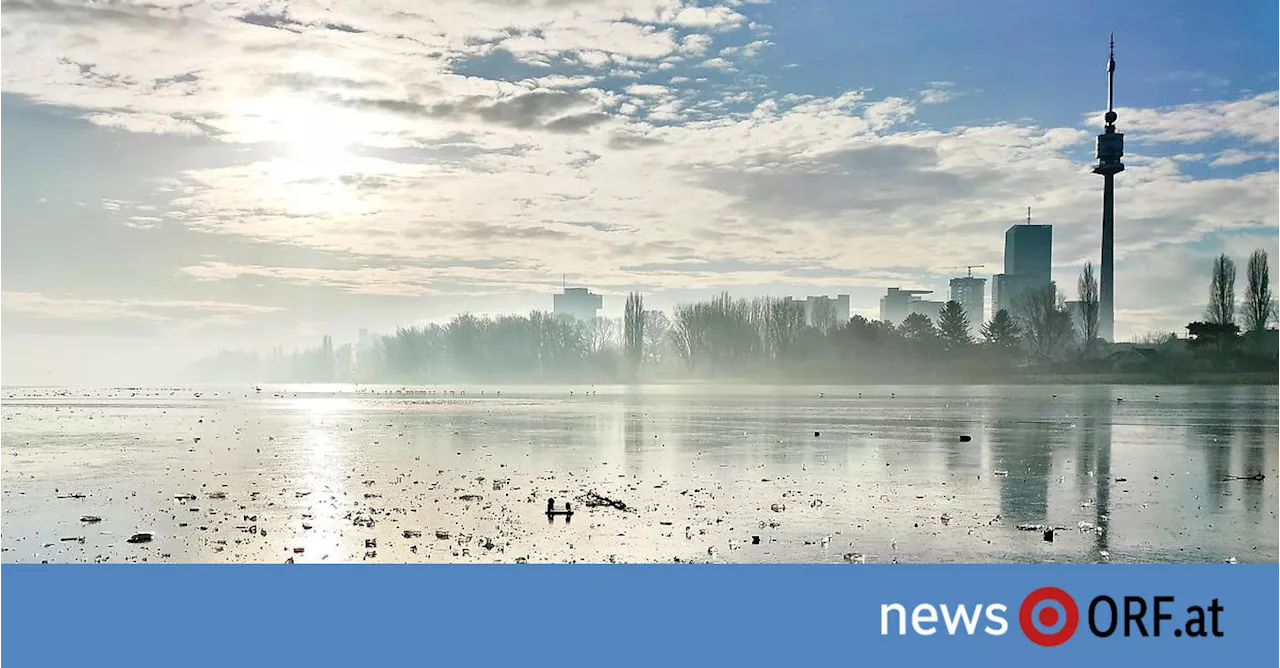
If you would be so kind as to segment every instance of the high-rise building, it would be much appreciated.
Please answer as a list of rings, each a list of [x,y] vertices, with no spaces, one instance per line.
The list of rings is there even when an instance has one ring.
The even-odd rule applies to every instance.
[[[1108,80],[1108,109],[1104,117],[1104,132],[1097,137],[1097,164],[1092,172],[1104,176],[1100,277],[1099,282],[1099,337],[1109,342],[1114,342],[1114,187],[1115,175],[1126,169],[1122,161],[1124,134],[1116,132],[1115,122],[1119,118],[1114,109],[1114,74],[1116,66],[1114,55],[1114,39],[1112,39],[1107,66]]]
[[[993,313],[1006,309],[1011,315],[1016,315],[1018,302],[1022,295],[1052,285],[1052,226],[1030,224],[1030,209],[1028,209],[1028,223],[1011,226],[1005,236],[1004,273],[993,276],[992,295]]]
[[[1007,285],[1012,278],[1008,275],[1001,273],[992,276],[991,310],[993,317],[1002,310],[1009,311],[1007,294],[1012,286]]]
[[[1052,281],[1045,282],[1019,275],[1003,274],[993,275],[992,302],[992,315],[1001,310],[1005,310],[1012,316],[1019,316],[1020,297],[1036,290],[1051,289],[1056,290],[1056,283]]]
[[[1016,315],[1018,301],[1021,296],[1035,287],[1035,282],[1024,276],[1012,274],[998,274],[993,276],[992,287],[992,310],[993,314],[1001,310],[1007,311],[1011,316]]]
[[[592,293],[586,288],[564,288],[562,293],[553,295],[553,312],[558,315],[572,317],[585,322],[593,321],[602,307],[602,296]]]
[[[1085,324],[1084,315],[1083,302],[1079,301],[1064,301],[1064,309],[1069,315],[1071,319],[1074,331],[1077,336],[1083,337],[1086,328]]]
[[[834,299],[828,296],[809,296],[803,301],[807,324],[825,331],[837,327],[847,324],[850,318],[850,296],[846,294],[837,295]]]
[[[888,289],[886,295],[880,299],[880,319],[893,325],[899,325],[909,315],[913,312],[910,308],[911,303],[920,301],[918,295],[931,294],[931,290],[904,290],[894,287]]]
[[[908,303],[907,307],[908,311],[908,315],[915,314],[919,314],[928,317],[932,324],[937,325],[939,321],[941,310],[946,303],[942,301],[932,300],[915,300]]]
[[[969,333],[974,336],[985,322],[985,289],[986,279],[969,276],[955,278],[950,281],[950,299],[960,304],[970,324]]]
[[[1005,238],[1004,273],[1022,276],[1032,281],[1045,284],[1052,280],[1052,226],[1028,223],[1011,226],[1007,231]]]

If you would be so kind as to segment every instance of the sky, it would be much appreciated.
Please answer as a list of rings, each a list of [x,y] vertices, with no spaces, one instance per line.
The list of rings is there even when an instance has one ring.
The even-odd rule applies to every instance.
[[[1242,267],[1255,247],[1277,256],[1278,9],[1266,2],[884,2],[724,0],[410,0],[263,2],[2,0],[2,283],[3,382],[49,384],[139,377],[226,348],[314,345],[327,333],[340,343],[370,331],[442,321],[459,312],[493,314],[549,308],[564,281],[604,294],[604,316],[620,316],[625,292],[638,289],[658,309],[726,290],[739,296],[850,294],[854,312],[874,318],[886,287],[928,289],[944,300],[950,277],[1000,273],[1005,229],[1026,217],[1054,227],[1054,277],[1070,299],[1083,263],[1099,261],[1101,178],[1089,172],[1106,102],[1107,42],[1116,34],[1118,128],[1126,134],[1126,171],[1116,178],[1116,331],[1119,341],[1152,331],[1179,331],[1204,311],[1211,258],[1225,251]]]

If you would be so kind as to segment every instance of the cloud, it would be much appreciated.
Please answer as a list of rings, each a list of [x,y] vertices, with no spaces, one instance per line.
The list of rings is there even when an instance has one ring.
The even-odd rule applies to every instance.
[[[495,98],[475,95],[429,105],[400,99],[335,98],[330,101],[342,106],[388,112],[405,116],[464,122],[473,119],[520,129],[539,127],[560,131],[567,127],[583,129],[604,120],[600,115],[587,112],[597,107],[597,98],[583,91],[571,92],[556,90],[534,90],[514,93]],[[565,124],[565,118],[591,118],[593,122],[575,121]]]
[[[1201,87],[1220,88],[1230,85],[1230,80],[1207,72],[1203,70],[1175,70],[1167,73],[1164,78],[1169,81],[1195,86],[1194,90],[1202,90]]]
[[[1222,167],[1239,165],[1255,161],[1266,160],[1272,162],[1277,161],[1277,154],[1273,152],[1269,153],[1246,151],[1238,149],[1226,149],[1218,154],[1209,164],[1212,167]]]
[[[156,172],[147,211],[122,202],[103,215],[138,234],[184,231],[196,239],[229,239],[261,249],[260,256],[169,257],[179,276],[203,289],[254,282],[410,300],[548,290],[567,266],[583,282],[607,290],[782,286],[873,286],[890,280],[942,289],[958,266],[979,262],[998,272],[1004,230],[1032,204],[1038,219],[1054,224],[1058,270],[1068,278],[1097,253],[1098,178],[1088,172],[1099,111],[1061,128],[1023,119],[931,128],[917,114],[920,105],[942,104],[956,93],[952,81],[909,82],[894,96],[867,89],[775,90],[767,69],[757,69],[776,49],[757,32],[732,44],[752,12],[741,2],[695,4],[678,0],[531,0],[359,3],[296,2],[240,8],[230,4],[159,5],[12,0],[4,3],[4,91],[118,131],[112,142],[153,134],[205,140],[238,152],[232,160],[210,160],[199,151]],[[1276,229],[1276,92],[1162,108],[1120,110],[1120,128],[1127,133],[1130,168],[1118,178],[1117,253],[1123,263],[1168,257],[1162,245],[1200,243],[1213,236]],[[157,303],[48,297],[90,314],[118,308],[152,321],[169,312]],[[1155,285],[1143,282],[1119,302],[1136,319],[1166,307]],[[313,267],[280,257],[298,248],[352,259],[338,267]],[[250,318],[257,313],[213,310],[213,302],[173,299],[197,317]],[[54,310],[30,292],[17,308]]]
[[[681,53],[693,56],[698,56],[704,54],[707,50],[712,42],[711,36],[704,34],[691,34],[686,36],[682,39],[680,49]]]
[[[903,98],[895,97],[889,97],[868,105],[864,115],[873,128],[878,130],[887,128],[904,121],[913,116],[916,110],[915,105]]]
[[[748,59],[753,58],[766,46],[771,46],[774,44],[766,40],[756,40],[741,46],[734,46],[726,47],[720,50],[719,55],[723,57],[741,56]]]
[[[944,81],[929,82],[929,87],[921,91],[920,96],[920,103],[928,105],[941,104],[949,101],[956,96],[953,83]]]
[[[737,71],[736,69],[729,61],[722,57],[717,57],[702,61],[699,65],[701,67],[720,70],[727,72],[732,72]]]
[[[11,15],[30,16],[72,25],[81,25],[99,23],[122,23],[150,27],[171,27],[185,22],[183,8],[121,3],[91,3],[65,2],[58,0],[4,0],[0,5],[4,12]]]
[[[708,187],[731,196],[743,210],[784,219],[800,214],[831,216],[854,213],[873,214],[890,213],[929,197],[949,200],[968,196],[979,181],[974,175],[959,174],[938,169],[938,150],[932,147],[869,143],[865,146],[826,153],[806,159],[769,159],[737,169],[711,172],[703,177]],[[844,187],[855,182],[858,188]]]
[[[650,84],[631,84],[625,89],[628,94],[635,96],[665,96],[668,92],[665,86]]]
[[[562,144],[547,138],[513,156],[487,154],[449,168],[372,161],[351,166],[385,180],[378,190],[351,193],[362,205],[358,211],[303,220],[292,202],[312,203],[313,182],[280,182],[241,204],[238,197],[271,173],[238,168],[190,172],[175,203],[182,222],[220,233],[439,265],[477,257],[503,258],[515,269],[536,273],[569,262],[595,285],[615,281],[652,282],[650,276],[618,276],[618,265],[655,265],[704,256],[712,240],[718,254],[750,262],[822,258],[817,265],[845,271],[847,282],[864,273],[911,265],[941,275],[962,263],[950,257],[972,255],[997,267],[1002,229],[1019,218],[1022,203],[1034,203],[1038,217],[1058,226],[1058,256],[1062,262],[1081,262],[1096,250],[1096,177],[1071,155],[1090,146],[1089,131],[1004,124],[942,131],[894,130],[912,114],[912,104],[897,97],[870,101],[859,91],[835,97],[764,101],[748,114],[666,126],[631,121],[590,142],[590,159],[583,162],[584,143]],[[1273,172],[1232,179],[1193,179],[1182,172],[1177,159],[1151,159],[1120,177],[1120,256],[1137,256],[1151,243],[1150,226],[1159,225],[1165,238],[1193,240],[1218,229],[1275,224]],[[581,231],[528,236],[550,211],[561,218],[625,223],[630,231],[607,239]],[[922,228],[942,232],[903,245],[903,235]],[[826,239],[853,236],[859,243],[833,251]],[[528,276],[516,282],[527,287],[537,282]]]
[[[650,135],[636,132],[620,132],[613,135],[609,140],[607,146],[612,149],[617,150],[627,150],[645,147],[659,146],[663,144],[663,140],[654,134]]]
[[[428,13],[409,1],[338,8],[307,0],[289,3],[285,9],[261,8],[247,12],[233,5],[188,4],[165,6],[128,2],[85,4],[55,0],[6,0],[4,58],[24,66],[4,69],[4,89],[48,103],[97,110],[91,119],[131,130],[187,133],[195,121],[225,131],[243,121],[234,108],[237,100],[257,98],[265,80],[301,92],[323,89],[334,98],[401,112],[429,113],[458,107],[499,108],[509,89],[456,73],[458,64],[503,52],[521,62],[545,65],[566,61],[596,70],[625,65],[624,76],[657,69],[660,59],[707,47],[709,36],[677,33],[692,28],[722,29],[740,24],[744,18],[727,5],[698,5],[680,0],[613,0],[574,3],[567,13],[562,2],[454,0],[434,3]],[[550,74],[538,84],[545,88],[573,88],[591,74]],[[183,45],[168,39],[178,29],[186,36]]]
[[[54,297],[32,292],[4,291],[2,295],[2,309],[6,316],[20,319],[57,320],[76,322],[126,321],[135,320],[156,324],[168,324],[188,329],[215,324],[235,324],[243,322],[247,317],[280,311],[281,308],[257,305],[185,300],[155,301],[132,299],[83,299],[71,297]]]
[[[551,75],[535,79],[534,83],[541,88],[554,89],[578,89],[589,85],[596,81],[597,77],[586,75],[578,75],[574,76],[564,75]]]
[[[677,49],[673,31],[618,21],[605,24],[554,26],[541,30],[540,36],[522,35],[508,38],[498,43],[497,47],[518,56],[534,55],[544,57],[590,49],[597,49],[603,44],[608,44],[613,53],[641,59],[655,59],[671,54]]]
[[[141,133],[170,134],[181,134],[193,136],[201,136],[207,133],[207,129],[192,121],[161,114],[137,113],[119,113],[105,112],[88,114],[85,118],[93,123],[106,127]]]
[[[722,6],[720,7],[687,7],[681,8],[670,22],[681,27],[692,28],[725,28],[739,25],[744,21],[744,17],[731,9]]]
[[[1276,122],[1280,94],[1273,91],[1234,101],[1196,103],[1156,109],[1117,108],[1119,129],[1134,138],[1149,142],[1190,143],[1204,141],[1215,137],[1236,139],[1258,144],[1275,144],[1280,137],[1280,127]],[[1087,122],[1098,123],[1104,112],[1100,110],[1087,115]]]
[[[283,30],[295,33],[300,33],[310,29],[333,30],[341,32],[360,34],[364,31],[345,24],[319,21],[309,22],[298,21],[290,18],[287,9],[279,13],[261,12],[251,12],[240,16],[236,19],[247,24],[263,27]]]
[[[244,279],[267,279],[298,286],[321,286],[360,296],[422,297],[445,295],[468,297],[496,296],[523,293],[548,292],[559,285],[559,275],[510,265],[462,266],[432,268],[406,265],[349,269],[239,265],[221,262],[207,262],[182,268],[184,274],[203,281],[228,281]],[[600,293],[618,295],[640,287],[646,290],[677,290],[686,288],[691,278],[710,288],[740,288],[787,281],[790,271],[813,271],[803,265],[760,262],[692,261],[622,265],[612,276],[592,281],[592,289]],[[811,277],[811,285],[846,288],[852,286],[875,287],[886,281],[900,280],[902,275],[879,272],[849,280],[837,272]]]
[[[426,269],[397,267],[391,268],[334,269],[299,267],[270,267],[255,265],[234,265],[223,262],[207,262],[183,268],[182,272],[199,280],[213,281],[230,280],[245,277],[269,278],[297,285],[323,285],[355,294],[370,294],[414,297],[440,293],[428,285],[436,273]]]
[[[610,118],[608,114],[597,112],[588,112],[559,117],[545,124],[545,128],[554,132],[569,133],[578,133],[605,122]]]

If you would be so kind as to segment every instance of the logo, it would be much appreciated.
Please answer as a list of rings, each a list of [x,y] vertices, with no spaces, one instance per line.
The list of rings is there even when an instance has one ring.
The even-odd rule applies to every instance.
[[[1101,593],[1090,599],[1085,612],[1088,633],[1098,639],[1117,637],[1161,637],[1186,638],[1223,637],[1222,622],[1224,607],[1216,597],[1207,605],[1189,605],[1184,617],[1168,610],[1177,603],[1172,595],[1143,596],[1129,595],[1115,598]],[[913,605],[894,603],[880,605],[880,635],[915,636],[973,636],[977,635],[1004,636],[1010,628],[1006,615],[1012,609],[999,601],[947,603],[920,602]],[[1018,609],[1018,627],[1029,641],[1040,647],[1057,647],[1072,639],[1081,623],[1082,614],[1074,598],[1062,589],[1055,587],[1040,587],[1026,596]]]
[[[1022,602],[1019,612],[1019,624],[1027,638],[1039,645],[1049,647],[1063,644],[1073,636],[1079,624],[1079,611],[1075,602],[1065,591],[1054,587],[1043,587],[1030,593]]]

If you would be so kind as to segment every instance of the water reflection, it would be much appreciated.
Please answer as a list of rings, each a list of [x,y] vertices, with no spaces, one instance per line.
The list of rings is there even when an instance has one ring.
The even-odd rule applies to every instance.
[[[1236,398],[1237,388],[1233,387],[1216,388],[1204,414],[1193,421],[1190,430],[1195,440],[1204,450],[1204,475],[1207,492],[1206,507],[1211,512],[1222,511],[1227,490],[1227,483],[1224,478],[1230,471],[1232,445],[1236,415]]]
[[[1267,435],[1275,436],[1275,419],[1276,405],[1266,401],[1266,388],[1248,388],[1245,398],[1249,405],[1244,423],[1244,466],[1239,476],[1267,475]],[[1242,481],[1244,488],[1244,511],[1255,521],[1260,517],[1266,502],[1262,482],[1250,481]],[[1272,426],[1268,429],[1267,421],[1272,421]]]
[[[198,403],[180,410],[160,401],[109,410],[92,401],[6,405],[3,445],[18,453],[4,467],[4,535],[21,539],[6,560],[91,560],[111,542],[63,544],[58,537],[80,528],[68,502],[50,503],[56,488],[87,492],[84,510],[105,517],[102,527],[118,536],[143,527],[161,532],[155,550],[179,561],[282,560],[303,546],[297,561],[363,559],[367,539],[377,538],[377,561],[564,561],[708,559],[728,561],[841,561],[844,553],[866,554],[870,561],[1095,561],[1099,551],[1113,552],[1111,561],[1275,561],[1277,537],[1275,388],[1116,388],[1101,387],[861,388],[688,388],[610,389],[570,396],[567,389],[504,390],[502,398],[365,395],[353,398],[318,394]],[[588,515],[576,524],[540,521],[549,495],[565,503],[594,488],[635,510],[574,508]],[[226,499],[200,499],[201,514],[172,506],[174,492],[223,490]],[[1020,522],[1071,527],[1051,543],[1013,527]],[[246,515],[255,516],[270,536],[226,535]],[[1223,475],[1266,474],[1264,481],[1223,481]],[[1102,532],[1074,532],[1078,520],[1102,527]],[[361,516],[378,520],[376,527],[354,524]]]
[[[1267,458],[1266,441],[1267,429],[1263,420],[1268,418],[1264,415],[1257,415],[1243,428],[1242,445],[1245,451],[1242,475],[1251,476],[1258,474],[1271,474],[1270,478],[1274,480],[1274,472],[1267,471]],[[1262,484],[1266,479],[1262,481],[1242,481],[1238,483],[1243,485],[1244,512],[1256,520],[1263,511],[1266,485]]]
[[[1000,513],[1006,520],[1019,523],[1047,523],[1049,482],[1052,471],[1053,435],[1047,423],[1038,421],[1016,420],[1007,422],[996,440],[996,457],[997,467],[1008,472],[1000,482]]]
[[[1077,480],[1081,496],[1093,504],[1093,524],[1096,528],[1093,549],[1098,555],[1110,552],[1110,533],[1109,518],[1110,510],[1112,429],[1114,402],[1112,394],[1108,388],[1087,388],[1079,407],[1081,437],[1078,457]]]
[[[944,462],[947,472],[956,475],[963,475],[980,470],[982,465],[983,444],[975,441],[962,441],[959,436],[950,434],[940,429],[937,436],[940,448],[944,453]],[[978,430],[974,426],[965,425],[963,435],[973,437]],[[980,418],[985,423],[991,417],[988,412]],[[966,403],[961,410],[970,411],[970,406]]]
[[[642,470],[641,454],[645,437],[644,420],[639,401],[629,400],[624,405],[624,417],[622,421],[623,435],[623,459],[625,475],[633,477],[637,476]]]

